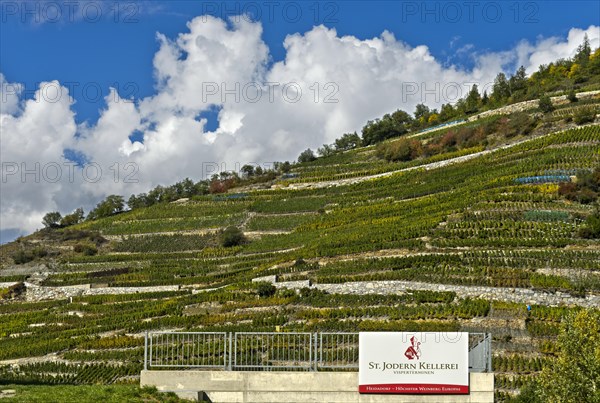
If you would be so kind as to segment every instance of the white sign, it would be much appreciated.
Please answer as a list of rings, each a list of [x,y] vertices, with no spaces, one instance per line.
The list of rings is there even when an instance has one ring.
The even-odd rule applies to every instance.
[[[452,332],[361,332],[359,336],[359,392],[375,394],[469,394],[468,344],[468,333]]]

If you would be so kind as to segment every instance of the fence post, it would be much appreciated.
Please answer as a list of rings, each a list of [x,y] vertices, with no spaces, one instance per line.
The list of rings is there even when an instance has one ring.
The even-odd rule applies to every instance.
[[[228,368],[230,372],[232,369],[232,353],[233,355],[232,343],[233,333],[231,332],[229,332],[229,357]]]
[[[486,335],[486,339],[487,343],[486,342],[487,358],[487,363],[488,363],[487,367],[487,372],[493,372],[492,363],[492,347],[491,343],[492,339],[491,337],[491,333],[487,333]]]
[[[147,370],[147,365],[148,347],[148,331],[145,331],[145,335],[144,354],[144,370]]]
[[[318,334],[316,333],[314,333],[314,366],[313,370],[318,372]]]

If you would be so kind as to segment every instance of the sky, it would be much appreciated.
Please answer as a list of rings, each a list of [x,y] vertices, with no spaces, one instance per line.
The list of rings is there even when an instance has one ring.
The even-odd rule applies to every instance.
[[[421,101],[432,107],[454,101],[475,82],[485,89],[500,70],[511,74],[522,64],[530,75],[541,64],[572,55],[586,32],[594,48],[600,45],[600,3],[595,1],[370,1],[290,1],[169,1],[0,1],[0,157],[2,172],[0,195],[0,243],[41,228],[41,218],[49,210],[66,214],[81,206],[86,212],[107,195],[145,192],[158,184],[167,185],[187,177],[197,180],[223,170],[235,170],[247,163],[270,165],[273,161],[294,160],[303,149],[329,143],[346,132],[359,131],[366,121],[400,108],[410,112]]]

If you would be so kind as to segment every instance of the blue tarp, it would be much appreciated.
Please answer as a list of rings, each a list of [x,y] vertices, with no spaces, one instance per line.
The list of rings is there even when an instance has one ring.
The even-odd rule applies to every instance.
[[[570,182],[570,176],[566,175],[544,175],[542,176],[536,176],[517,178],[516,177],[515,182],[522,184],[532,184],[551,183]]]

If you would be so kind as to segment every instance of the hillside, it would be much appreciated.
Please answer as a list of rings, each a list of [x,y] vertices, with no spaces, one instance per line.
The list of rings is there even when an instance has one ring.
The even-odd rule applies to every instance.
[[[568,196],[564,183],[572,183],[573,193],[582,182],[576,179],[600,166],[600,126],[597,122],[577,126],[572,117],[582,108],[600,108],[600,95],[591,92],[572,105],[563,98],[554,100],[556,110],[543,115],[534,102],[482,114],[459,123],[387,141],[378,146],[362,147],[294,166],[287,178],[277,177],[269,186],[234,188],[225,194],[200,196],[169,203],[161,203],[60,229],[46,229],[1,247],[0,290],[0,379],[6,382],[35,381],[54,383],[107,383],[135,381],[143,358],[143,335],[146,330],[233,331],[292,331],[425,330],[456,330],[492,333],[498,399],[512,393],[554,356],[559,322],[568,311],[600,306],[600,242],[585,234],[586,219],[595,212],[593,200]],[[221,231],[230,225],[241,229],[247,241],[224,248]],[[411,158],[396,158],[403,146],[409,147]],[[271,289],[263,282],[273,282],[278,290]]]

